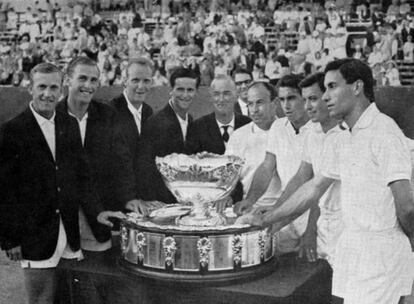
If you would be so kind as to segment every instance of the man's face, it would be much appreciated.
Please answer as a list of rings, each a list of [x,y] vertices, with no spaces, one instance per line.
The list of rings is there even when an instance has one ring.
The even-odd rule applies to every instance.
[[[302,120],[306,116],[305,103],[303,99],[298,90],[298,89],[290,87],[280,87],[278,93],[281,106],[284,113],[287,118],[294,124]]]
[[[330,116],[339,119],[343,119],[352,112],[355,106],[354,95],[352,90],[353,84],[347,84],[345,80],[339,71],[340,70],[334,70],[326,72],[324,83],[326,90],[322,97],[322,99],[326,102],[327,106]]]
[[[90,103],[96,91],[99,86],[99,71],[97,66],[87,65],[77,65],[74,70],[72,76],[68,76],[67,81],[68,89],[68,93],[70,97],[79,102],[84,103]]]
[[[148,93],[152,85],[152,73],[151,69],[147,66],[138,64],[132,64],[128,70],[128,76],[125,82],[125,88],[127,96],[130,102],[134,104],[140,104],[145,101]]]
[[[232,114],[234,111],[234,105],[237,99],[236,90],[234,84],[230,81],[226,79],[216,80],[213,84],[210,89],[210,93],[212,97],[212,101],[215,112],[219,114]]]
[[[309,118],[314,122],[324,122],[330,119],[328,108],[326,103],[322,99],[323,92],[322,91],[317,83],[316,83],[308,87],[302,88],[302,96],[305,101],[305,108],[307,111]]]
[[[29,92],[32,96],[33,100],[33,106],[36,112],[46,118],[51,118],[55,110],[58,101],[62,93],[62,76],[58,73],[38,73],[33,74],[33,79],[31,84],[29,87]]]
[[[196,89],[197,79],[191,78],[183,77],[185,78],[178,78],[175,80],[175,84],[171,92],[172,101],[175,107],[183,111],[188,112],[189,109],[193,101],[193,99],[196,94],[197,88]]]
[[[252,79],[249,74],[240,73],[236,73],[235,76],[235,82],[238,96],[243,100],[247,100],[247,89],[252,80]]]
[[[275,117],[275,102],[271,100],[270,93],[265,88],[261,87],[254,87],[249,89],[247,94],[248,106],[250,117],[256,125],[262,129],[266,129],[270,126],[273,121]]]

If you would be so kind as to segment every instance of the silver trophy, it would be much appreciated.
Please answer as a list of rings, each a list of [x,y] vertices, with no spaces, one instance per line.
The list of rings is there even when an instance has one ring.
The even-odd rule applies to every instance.
[[[203,152],[193,155],[177,154],[173,154],[163,157],[156,157],[156,164],[158,169],[163,177],[165,183],[181,205],[188,205],[192,206],[191,211],[188,215],[177,218],[176,223],[182,226],[215,226],[226,225],[226,217],[222,214],[217,213],[214,207],[214,203],[227,199],[236,185],[244,162],[240,157],[229,155],[220,155]]]

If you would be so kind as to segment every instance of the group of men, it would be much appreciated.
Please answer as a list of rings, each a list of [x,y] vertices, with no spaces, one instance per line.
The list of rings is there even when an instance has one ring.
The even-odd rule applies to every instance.
[[[326,73],[317,73],[304,79],[297,75],[287,75],[280,79],[276,87],[265,81],[252,82],[252,75],[246,70],[236,70],[233,77],[218,74],[209,87],[213,112],[194,121],[189,113],[200,83],[199,77],[190,70],[182,68],[175,70],[170,77],[170,98],[159,112],[154,114],[148,96],[152,83],[153,65],[145,57],[130,60],[123,92],[108,105],[93,100],[99,81],[99,70],[95,62],[86,57],[78,57],[70,63],[64,76],[57,67],[47,63],[38,64],[30,73],[32,101],[24,112],[4,125],[1,132],[0,182],[2,201],[0,205],[0,242],[10,259],[21,262],[30,303],[53,303],[56,291],[56,268],[61,258],[81,260],[85,251],[105,251],[111,247],[110,218],[124,218],[123,210],[131,210],[145,215],[165,204],[177,202],[175,198],[165,185],[155,165],[155,157],[178,153],[192,154],[205,151],[213,153],[239,155],[245,160],[239,183],[231,197],[240,222],[274,226],[276,246],[279,253],[298,251],[310,261],[325,257],[334,269],[333,294],[347,303],[398,303],[401,297],[411,293],[414,260],[408,237],[414,232],[414,204],[410,182],[411,164],[407,141],[393,120],[380,113],[373,102],[372,74],[368,66],[355,59],[337,60],[327,66]],[[276,96],[286,117],[276,118]],[[60,100],[64,84],[68,89],[66,98]],[[230,201],[216,207],[221,211]]]

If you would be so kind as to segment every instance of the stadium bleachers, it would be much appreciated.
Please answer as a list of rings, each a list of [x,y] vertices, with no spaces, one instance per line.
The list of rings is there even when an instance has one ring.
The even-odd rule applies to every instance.
[[[414,84],[414,62],[400,61],[396,61],[399,72],[400,79],[401,83],[401,85],[409,86],[413,86]]]
[[[266,43],[271,47],[272,46],[276,46],[277,43],[282,36],[286,39],[287,47],[290,48],[296,48],[299,40],[299,33],[290,31],[286,31],[282,32],[276,27],[266,27],[265,30]]]

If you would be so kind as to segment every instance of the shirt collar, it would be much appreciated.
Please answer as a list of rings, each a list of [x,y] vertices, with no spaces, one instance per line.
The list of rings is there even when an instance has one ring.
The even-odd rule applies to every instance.
[[[239,102],[240,107],[247,108],[248,107],[246,103],[239,97],[238,100],[238,104]]]
[[[85,122],[88,118],[88,112],[86,112],[84,116],[83,116],[81,120],[77,119],[79,118],[77,117],[72,113],[70,111],[68,107],[68,114],[73,117],[79,122]]]
[[[260,128],[253,122],[251,122],[251,132],[254,134],[266,133],[269,130],[264,130]]]
[[[371,103],[365,110],[359,118],[356,123],[352,129],[352,130],[363,129],[369,127],[375,118],[380,112],[377,107],[375,103]]]
[[[138,109],[136,109],[132,103],[130,101],[125,91],[124,90],[123,94],[126,100],[127,104],[127,106],[129,110],[134,116],[137,115],[140,117],[141,117],[142,109],[142,104],[140,105]]]
[[[232,119],[228,124],[224,124],[220,122],[216,119],[216,121],[219,127],[219,129],[224,126],[229,126],[233,128],[234,130],[235,128],[235,116],[233,115]]]
[[[337,124],[326,132],[326,136],[327,135],[332,133],[341,132],[344,130],[339,124]],[[315,123],[314,129],[316,133],[324,133],[322,127],[320,123]]]
[[[41,126],[48,123],[54,124],[55,122],[55,118],[56,114],[55,110],[51,118],[49,119],[46,118],[36,112],[33,106],[33,101],[31,101],[29,105],[30,109],[32,112],[36,120],[39,125],[40,126]]]
[[[299,128],[299,130],[298,134],[302,133],[306,130],[311,128],[315,126],[317,124],[313,123],[309,118],[309,121],[305,124]],[[294,129],[292,130],[295,131],[295,129],[292,124],[288,118],[287,117],[285,122],[284,125],[288,128]]]
[[[169,103],[170,107],[172,108],[180,123],[188,123],[188,113],[186,113],[186,117],[187,118],[183,119],[174,111],[174,108],[172,104],[172,100],[170,98]]]

